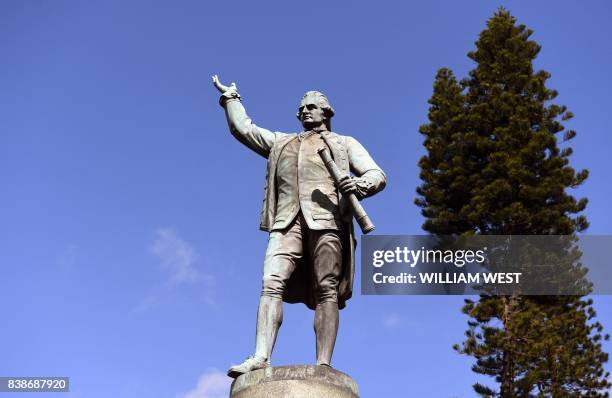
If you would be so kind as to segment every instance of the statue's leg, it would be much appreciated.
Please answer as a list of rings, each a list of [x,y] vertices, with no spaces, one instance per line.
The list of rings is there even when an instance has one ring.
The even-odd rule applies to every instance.
[[[326,231],[311,231],[309,245],[312,252],[314,278],[316,285],[317,306],[315,312],[314,326],[316,337],[316,349],[317,365],[324,365],[331,366],[331,360],[339,327],[338,288],[342,265],[342,245],[340,236],[338,231],[324,230]]]
[[[339,325],[339,312],[337,302],[330,302],[332,301],[318,304],[315,311],[315,319],[316,351],[317,365],[324,365],[331,366],[331,360],[334,348]]]
[[[248,358],[241,364],[232,366],[227,373],[229,377],[235,378],[245,373],[258,369],[265,368],[270,365],[270,359],[272,351],[280,325],[282,321],[282,300],[275,298],[262,295],[260,299],[256,328],[256,347],[254,356]]]
[[[272,352],[278,333],[278,331],[282,323],[283,315],[282,299],[261,295],[260,300],[257,317],[256,332],[256,340],[255,357],[270,361]]]
[[[271,232],[264,262],[262,290],[258,312],[256,331],[256,345],[255,356],[270,361],[275,343],[283,318],[283,308],[282,301],[287,282],[301,259],[303,254],[302,243],[302,234],[299,215],[286,230]]]

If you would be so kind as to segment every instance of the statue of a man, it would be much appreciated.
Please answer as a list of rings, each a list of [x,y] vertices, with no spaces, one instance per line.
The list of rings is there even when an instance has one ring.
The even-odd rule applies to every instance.
[[[235,84],[224,86],[215,74],[212,79],[215,86],[221,93],[220,104],[225,110],[230,131],[234,137],[249,148],[267,159],[267,173],[260,229],[270,232],[263,268],[263,283],[257,316],[255,353],[241,364],[229,368],[228,375],[233,378],[250,371],[268,367],[279,328],[282,322],[283,301],[291,303],[302,302],[315,311],[316,365],[330,366],[339,323],[339,311],[352,294],[355,243],[351,212],[346,195],[353,192],[359,199],[373,195],[385,187],[386,176],[359,142],[353,138],[331,132],[331,121],[334,111],[325,95],[317,91],[309,91],[302,98],[296,115],[303,125],[303,132],[290,134],[270,131],[254,124],[246,114]],[[320,147],[328,147],[337,165],[346,176],[336,184],[317,152]]]

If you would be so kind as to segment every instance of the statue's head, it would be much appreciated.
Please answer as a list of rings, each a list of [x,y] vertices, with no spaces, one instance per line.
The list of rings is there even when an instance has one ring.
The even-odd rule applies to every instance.
[[[318,91],[308,91],[302,98],[297,114],[298,119],[301,121],[304,128],[309,129],[317,127],[323,124],[326,126],[327,130],[331,130],[331,119],[334,115],[334,111],[325,95]]]

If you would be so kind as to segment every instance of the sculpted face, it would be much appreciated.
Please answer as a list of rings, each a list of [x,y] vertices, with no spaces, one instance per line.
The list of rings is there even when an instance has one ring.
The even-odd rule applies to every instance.
[[[298,116],[304,128],[308,129],[312,128],[317,127],[325,123],[327,119],[325,112],[321,107],[320,101],[320,97],[317,95],[306,95],[302,100],[299,107],[298,112]]]

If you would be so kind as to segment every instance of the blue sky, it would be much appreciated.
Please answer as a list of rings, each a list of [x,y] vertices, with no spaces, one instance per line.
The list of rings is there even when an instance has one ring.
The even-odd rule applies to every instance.
[[[417,127],[425,121],[435,70],[445,65],[463,77],[474,64],[465,56],[497,6],[503,5],[535,32],[533,36],[543,47],[535,65],[553,73],[548,86],[559,90],[558,100],[577,116],[567,126],[575,129],[573,166],[590,169],[591,177],[575,194],[588,197],[589,234],[611,234],[609,152],[612,145],[610,104],[612,57],[610,50],[612,6],[608,1],[522,2],[264,2],[5,1],[0,4],[0,221],[0,375],[61,375],[71,377],[72,392],[58,396],[89,398],[105,397],[214,398],[226,396],[225,368],[251,354],[266,234],[257,230],[266,162],[231,138],[209,76],[217,72],[225,83],[236,81],[248,112],[259,125],[283,132],[300,130],[295,114],[302,93],[316,88],[326,93],[335,109],[334,130],[358,138],[390,177],[387,189],[365,203],[379,234],[418,234],[423,220],[413,202],[418,181],[417,161],[424,153]],[[358,290],[344,311],[333,365],[356,379],[363,397],[471,397],[475,375],[470,371],[471,359],[457,355],[450,347],[462,339],[467,319],[459,312],[463,297],[361,297]],[[275,365],[314,362],[313,313],[301,305],[288,306],[274,356]],[[612,327],[612,297],[598,295],[595,308],[608,333]]]

